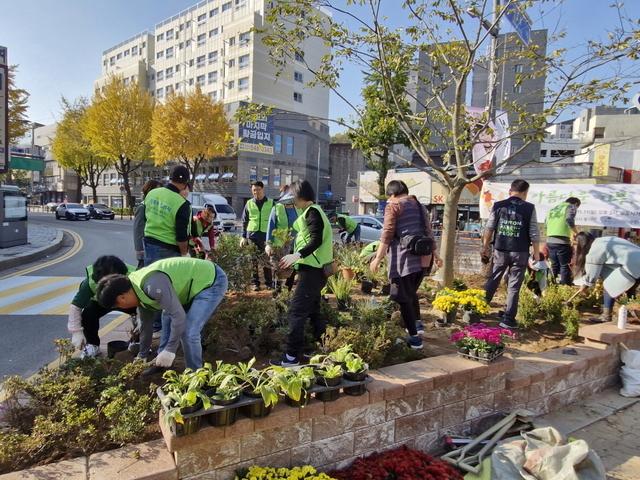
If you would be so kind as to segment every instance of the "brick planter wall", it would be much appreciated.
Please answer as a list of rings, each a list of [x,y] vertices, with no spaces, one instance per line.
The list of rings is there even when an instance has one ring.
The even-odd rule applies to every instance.
[[[85,463],[85,477],[80,473],[72,478],[97,478],[231,480],[237,468],[256,464],[274,466],[310,464],[326,469],[340,467],[371,452],[404,444],[427,451],[439,448],[443,434],[475,434],[485,418],[498,413],[523,407],[537,414],[546,413],[582,399],[618,382],[620,342],[624,342],[629,348],[640,348],[640,328],[618,330],[613,324],[586,326],[580,332],[586,343],[551,350],[537,354],[523,354],[514,359],[505,357],[490,365],[484,365],[452,355],[439,356],[380,369],[370,373],[374,379],[365,395],[358,397],[341,396],[336,402],[324,403],[314,400],[305,408],[292,408],[280,403],[269,417],[256,420],[241,418],[232,426],[223,428],[205,427],[195,434],[183,437],[172,437],[161,421],[167,449],[158,441],[93,455],[87,459],[78,459],[78,465]],[[26,471],[0,476],[2,480],[17,478],[43,478]],[[562,354],[563,348],[574,348],[577,355]],[[55,472],[55,465],[41,467]]]

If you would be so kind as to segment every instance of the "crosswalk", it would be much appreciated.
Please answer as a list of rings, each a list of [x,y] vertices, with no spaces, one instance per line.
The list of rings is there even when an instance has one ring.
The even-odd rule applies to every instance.
[[[71,301],[84,277],[58,276],[31,276],[27,275],[0,279],[0,315],[66,315]]]

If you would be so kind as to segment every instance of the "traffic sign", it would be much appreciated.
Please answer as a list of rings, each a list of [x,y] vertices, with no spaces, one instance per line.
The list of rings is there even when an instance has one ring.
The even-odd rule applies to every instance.
[[[511,24],[519,37],[524,44],[528,46],[531,40],[531,21],[525,11],[521,9],[518,3],[514,2],[507,5],[504,15]]]
[[[9,151],[8,112],[8,74],[7,51],[6,47],[0,46],[0,173],[6,173],[9,162]]]

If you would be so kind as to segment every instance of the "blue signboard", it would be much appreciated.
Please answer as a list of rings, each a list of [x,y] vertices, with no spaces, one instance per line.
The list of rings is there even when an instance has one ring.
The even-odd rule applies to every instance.
[[[270,115],[254,121],[243,122],[239,124],[239,130],[238,135],[239,139],[238,150],[243,151],[273,155],[274,151],[273,140],[273,116]]]
[[[523,43],[528,46],[531,40],[531,22],[526,13],[522,11],[517,3],[511,3],[507,5],[505,12],[505,16],[512,26]]]

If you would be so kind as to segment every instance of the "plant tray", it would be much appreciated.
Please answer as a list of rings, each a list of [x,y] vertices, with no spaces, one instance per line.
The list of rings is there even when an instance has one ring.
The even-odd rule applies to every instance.
[[[469,353],[464,353],[459,351],[457,352],[459,356],[485,364],[491,363],[502,356],[504,352],[504,349],[495,352],[490,356],[486,358],[483,358],[476,355],[472,355]]]

